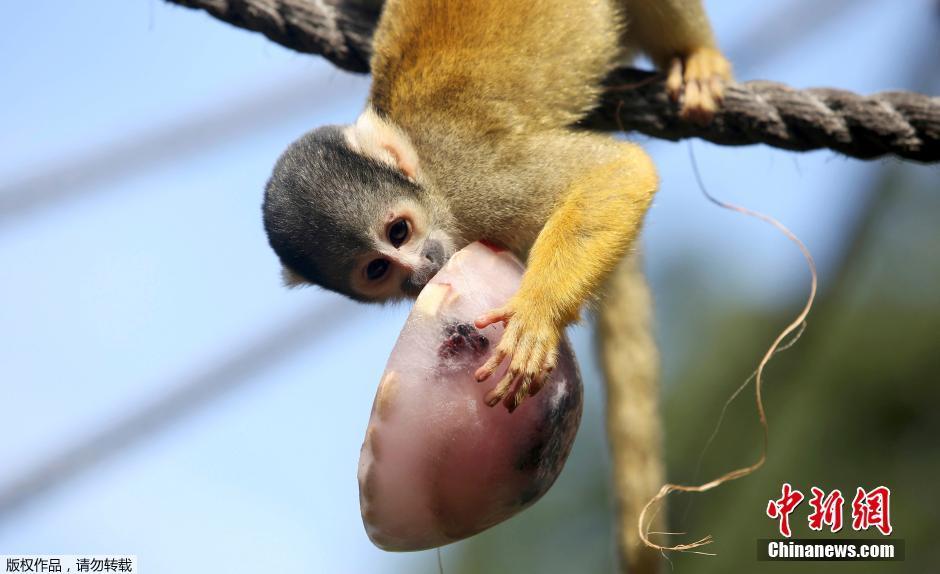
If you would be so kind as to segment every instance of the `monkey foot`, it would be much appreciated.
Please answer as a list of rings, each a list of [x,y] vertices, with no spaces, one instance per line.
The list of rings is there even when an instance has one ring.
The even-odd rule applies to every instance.
[[[510,301],[506,306],[487,313],[476,321],[475,326],[480,329],[495,323],[503,323],[506,327],[501,339],[490,359],[476,371],[475,376],[478,382],[488,379],[505,360],[509,359],[509,367],[500,382],[486,394],[484,399],[487,405],[492,407],[502,402],[511,413],[529,396],[535,395],[543,386],[548,376],[555,367],[557,348],[560,338],[560,329],[544,321],[523,320]]]
[[[671,62],[666,82],[667,91],[674,101],[682,101],[681,115],[685,118],[700,123],[708,123],[717,110],[723,96],[725,83],[731,80],[731,65],[716,48],[698,48],[686,55],[674,58]]]

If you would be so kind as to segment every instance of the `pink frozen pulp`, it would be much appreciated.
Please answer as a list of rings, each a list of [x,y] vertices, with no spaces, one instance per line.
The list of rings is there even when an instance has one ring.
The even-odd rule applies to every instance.
[[[369,537],[378,546],[387,550],[406,551],[432,548],[471,536],[518,513],[541,497],[557,478],[569,453],[581,417],[582,389],[577,366],[567,341],[560,344],[558,364],[541,391],[510,414],[503,406],[486,407],[483,395],[501,379],[508,361],[485,383],[476,382],[472,373],[488,358],[503,333],[499,324],[478,331],[473,325],[474,318],[505,303],[518,287],[524,267],[509,253],[475,242],[457,253],[421,292],[394,348],[377,391],[360,457],[358,474],[362,517]]]

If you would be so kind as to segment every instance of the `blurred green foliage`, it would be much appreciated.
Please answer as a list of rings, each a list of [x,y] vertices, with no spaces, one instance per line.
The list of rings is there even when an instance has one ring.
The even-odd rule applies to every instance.
[[[940,340],[940,190],[925,172],[892,165],[873,189],[846,246],[842,260],[824,271],[821,295],[804,334],[793,348],[777,356],[765,372],[765,402],[770,425],[770,447],[767,465],[756,474],[699,495],[673,494],[668,500],[669,530],[689,533],[669,540],[689,541],[711,533],[716,541],[702,550],[718,555],[670,554],[663,572],[928,572],[940,567],[940,546],[935,542],[940,526]],[[683,280],[657,295],[657,307],[706,310],[691,315],[669,312],[663,330],[691,333],[698,342],[677,358],[668,353],[663,402],[669,480],[687,484],[706,481],[730,469],[748,465],[759,456],[760,437],[752,384],[729,408],[716,439],[696,466],[727,398],[752,371],[772,338],[796,313],[803,302],[795,301],[778,310],[757,309],[696,291],[697,280]],[[555,487],[531,510],[476,537],[445,555],[445,573],[582,573],[615,571],[612,498],[609,488],[609,462],[600,424],[584,424],[571,459]],[[892,489],[891,516],[895,537],[906,540],[906,562],[829,563],[825,562],[773,563],[756,561],[756,539],[778,537],[775,522],[763,515],[769,499],[778,498],[783,481],[808,494],[811,486],[843,491],[845,528],[839,533],[812,533],[807,526],[808,499],[790,517],[795,537],[878,537],[874,530],[864,534],[851,531],[851,500],[857,486],[868,488],[883,484]],[[599,405],[587,405],[585,422],[603,417]],[[708,273],[689,260],[682,274]]]

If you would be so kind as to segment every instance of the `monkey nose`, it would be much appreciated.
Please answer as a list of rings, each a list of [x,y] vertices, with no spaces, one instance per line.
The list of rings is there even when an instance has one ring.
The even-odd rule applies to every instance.
[[[424,242],[422,253],[423,258],[437,266],[443,265],[444,254],[444,250],[442,245],[438,240],[429,239]]]

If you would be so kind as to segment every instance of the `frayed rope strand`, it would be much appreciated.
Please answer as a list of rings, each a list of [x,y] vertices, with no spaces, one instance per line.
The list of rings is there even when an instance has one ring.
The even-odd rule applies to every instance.
[[[757,368],[748,377],[729,397],[724,404],[711,434],[704,445],[697,461],[695,469],[693,473],[693,481],[698,480],[699,475],[705,456],[717,437],[718,434],[732,402],[735,401],[757,375]],[[801,337],[804,332],[807,325],[805,320],[792,336],[790,340],[775,350],[775,355],[785,351],[793,347]],[[687,518],[691,505],[691,499],[683,515],[683,521]],[[655,534],[653,531],[648,534]]]
[[[649,539],[651,521],[646,521],[646,515],[650,508],[674,491],[687,492],[705,492],[730,481],[750,475],[763,466],[767,458],[769,429],[762,397],[763,373],[766,366],[790,334],[800,328],[800,334],[813,305],[817,290],[818,276],[815,263],[811,254],[802,241],[780,222],[768,215],[717,199],[705,189],[691,143],[688,148],[690,159],[698,186],[707,199],[722,208],[726,209],[759,219],[773,226],[797,246],[807,263],[811,276],[810,292],[803,308],[796,318],[781,331],[762,357],[754,375],[755,383],[755,399],[762,435],[762,445],[760,457],[751,465],[730,471],[706,483],[694,486],[668,483],[662,486],[658,493],[645,505],[638,518],[639,535],[646,546],[663,551],[688,552],[713,542],[712,536],[708,535],[693,542],[668,546],[655,543]],[[790,341],[784,348],[791,346],[794,341]]]

